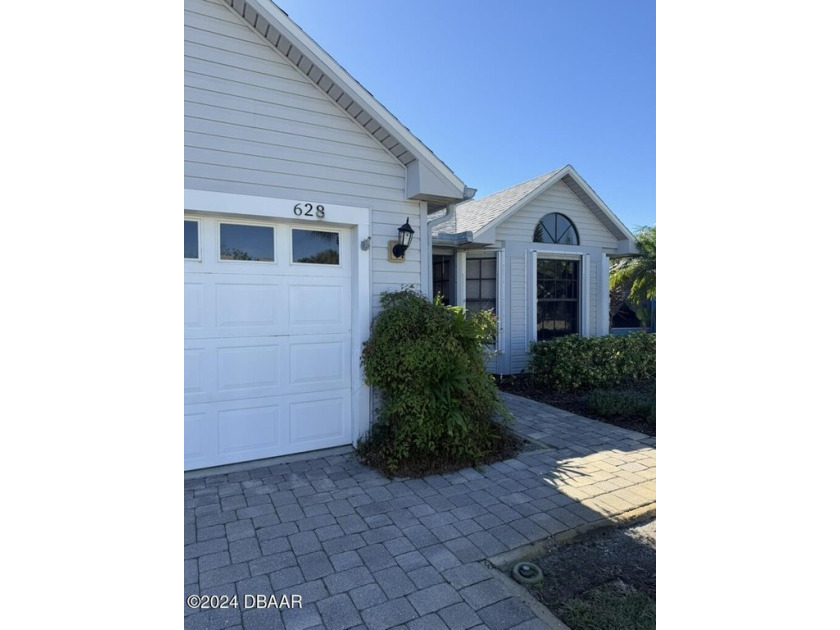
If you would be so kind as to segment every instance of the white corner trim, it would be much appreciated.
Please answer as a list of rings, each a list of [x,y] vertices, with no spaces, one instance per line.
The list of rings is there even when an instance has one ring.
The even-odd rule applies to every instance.
[[[457,276],[456,287],[456,305],[464,307],[466,304],[466,264],[467,256],[466,251],[462,250],[456,251],[456,272]]]
[[[580,314],[581,320],[579,328],[581,337],[586,337],[590,336],[590,309],[591,287],[590,277],[591,273],[590,256],[588,253],[584,253],[581,258],[581,268],[579,286]]]
[[[496,302],[497,308],[497,333],[496,350],[500,355],[505,352],[505,331],[507,327],[506,322],[507,312],[505,298],[506,300],[505,286],[506,288],[505,275],[505,251],[503,247],[497,253],[497,298]]]
[[[605,253],[601,255],[600,265],[599,292],[601,299],[599,311],[599,335],[609,335],[609,330],[610,319],[609,312],[609,271],[610,267],[607,255]]]

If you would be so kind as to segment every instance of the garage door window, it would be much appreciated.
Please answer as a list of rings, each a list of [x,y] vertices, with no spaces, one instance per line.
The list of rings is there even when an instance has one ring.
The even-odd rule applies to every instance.
[[[274,252],[274,228],[267,226],[220,223],[220,260],[271,262],[275,261]]]
[[[186,220],[184,222],[184,259],[199,260],[198,228],[198,221]]]
[[[299,229],[292,229],[292,235],[293,263],[339,265],[339,234],[335,232],[320,231]]]

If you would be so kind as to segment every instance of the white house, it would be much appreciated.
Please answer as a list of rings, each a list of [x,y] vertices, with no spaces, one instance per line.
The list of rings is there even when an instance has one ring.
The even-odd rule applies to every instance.
[[[184,386],[185,390],[184,434],[185,470],[195,469],[355,443],[371,426],[371,398],[360,367],[361,350],[382,292],[412,285],[431,295],[434,288],[445,292],[453,303],[494,308],[499,316],[498,355],[487,369],[513,374],[526,366],[528,341],[558,332],[606,333],[607,255],[630,251],[633,237],[570,166],[478,201],[463,203],[475,193],[270,0],[185,0]],[[406,220],[416,233],[403,257],[396,256],[393,245]],[[540,224],[543,237],[534,243],[534,231]]]
[[[358,362],[381,291],[405,286],[430,287],[428,213],[468,198],[464,183],[270,0],[185,0],[185,159],[184,230],[185,405],[184,428],[185,469],[193,469],[354,443],[370,424],[370,397]],[[416,235],[403,258],[394,258],[390,245],[407,218]]]
[[[496,356],[487,363],[488,372],[514,375],[527,367],[529,342],[570,334],[588,336],[603,335],[609,333],[609,256],[635,251],[635,240],[632,234],[571,166],[561,168],[478,200],[464,202],[451,209],[432,216],[430,222],[433,240],[433,286],[449,303],[474,308],[492,308],[498,317]]]

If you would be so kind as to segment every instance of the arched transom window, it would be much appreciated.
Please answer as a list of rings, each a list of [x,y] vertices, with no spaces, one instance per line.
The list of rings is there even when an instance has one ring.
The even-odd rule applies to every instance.
[[[533,241],[540,243],[579,245],[579,240],[577,231],[573,223],[565,216],[559,213],[549,213],[542,217],[542,218],[535,227]]]

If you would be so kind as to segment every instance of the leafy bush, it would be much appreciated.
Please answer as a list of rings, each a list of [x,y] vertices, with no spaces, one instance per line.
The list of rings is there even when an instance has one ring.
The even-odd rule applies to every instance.
[[[655,333],[638,332],[621,337],[611,336],[588,338],[575,335],[531,343],[529,368],[536,386],[553,389],[571,390],[614,386],[625,382],[654,379],[656,374]]]
[[[618,390],[614,389],[606,390],[599,389],[591,392],[587,398],[587,406],[595,413],[605,418],[618,418],[648,420],[653,413],[655,425],[655,396],[648,392],[629,390]]]
[[[411,290],[384,293],[381,298],[383,310],[374,321],[370,338],[363,346],[362,361],[366,382],[382,394],[378,418],[370,434],[360,445],[360,453],[365,460],[389,474],[406,467],[427,468],[430,462],[459,462],[465,465],[475,464],[499,445],[502,439],[501,427],[492,419],[496,413],[506,418],[507,412],[499,399],[494,381],[484,368],[484,344],[495,331],[495,320],[491,312],[465,313],[464,308],[444,306],[438,299],[433,302]]]

